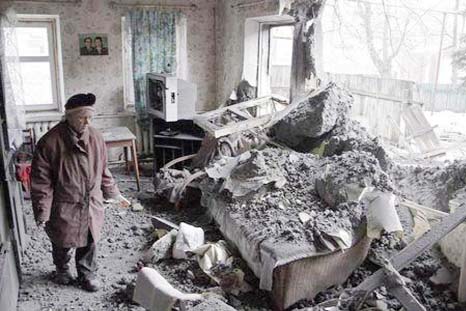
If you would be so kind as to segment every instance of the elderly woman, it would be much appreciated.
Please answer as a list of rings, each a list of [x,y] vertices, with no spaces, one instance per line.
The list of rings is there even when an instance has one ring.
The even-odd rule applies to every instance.
[[[121,195],[107,166],[107,155],[106,148],[102,135],[95,129],[89,125],[95,111],[93,107],[96,99],[93,94],[78,94],[71,97],[65,105],[65,119],[47,132],[39,141],[32,162],[32,188],[31,193],[33,210],[36,222],[40,227],[45,225],[46,232],[52,243],[52,253],[53,261],[56,267],[56,281],[61,284],[69,284],[73,280],[69,267],[69,262],[71,258],[71,249],[76,248],[75,256],[79,282],[84,289],[90,291],[97,291],[101,284],[96,277],[97,263],[96,244],[99,239],[104,221],[104,211],[103,198],[114,198],[123,206],[128,206],[129,202]]]

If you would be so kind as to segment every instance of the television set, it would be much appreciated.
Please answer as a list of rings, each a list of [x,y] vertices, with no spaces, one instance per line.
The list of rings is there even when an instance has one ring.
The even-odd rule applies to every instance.
[[[197,98],[197,88],[195,84],[182,79],[178,79],[176,76],[168,74],[148,73],[146,75],[146,107],[148,114],[155,116],[164,120],[167,122],[175,122],[179,120],[192,120],[195,113],[195,106]]]

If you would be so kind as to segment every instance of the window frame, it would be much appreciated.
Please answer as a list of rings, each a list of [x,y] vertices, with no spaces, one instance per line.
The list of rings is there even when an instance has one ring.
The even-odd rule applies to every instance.
[[[28,28],[47,27],[49,50],[49,56],[19,56],[19,63],[28,62],[48,62],[50,65],[50,71],[52,83],[52,90],[53,104],[32,105],[24,105],[25,113],[44,112],[64,112],[64,88],[63,69],[61,47],[60,30],[59,15],[18,14],[18,22],[15,27],[20,28]]]
[[[259,28],[259,50],[257,72],[257,91],[258,97],[264,96],[271,95],[270,75],[271,67],[271,43],[272,37],[271,33],[273,28],[288,26],[292,26],[295,24],[290,22],[284,21],[279,22],[272,22],[260,23]]]

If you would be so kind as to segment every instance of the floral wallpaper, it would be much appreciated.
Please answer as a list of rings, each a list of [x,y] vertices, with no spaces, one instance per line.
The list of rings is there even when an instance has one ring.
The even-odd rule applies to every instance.
[[[97,103],[96,107],[98,113],[116,113],[124,110],[123,95],[122,53],[121,19],[130,7],[110,7],[110,0],[82,0],[80,4],[34,3],[6,3],[0,4],[0,9],[11,7],[19,14],[41,14],[60,15],[60,20],[65,92],[66,99],[77,92],[91,92],[97,95]],[[188,80],[198,84],[198,95],[197,110],[203,110],[211,109],[216,106],[216,68],[215,55],[215,32],[214,28],[215,0],[182,0],[178,1],[174,0],[169,3],[184,4],[196,3],[198,9],[182,9],[187,17]],[[108,34],[109,55],[96,57],[79,56],[79,41],[77,36],[81,33],[103,33]],[[124,3],[137,3],[139,0],[124,0]],[[159,1],[149,1],[154,4]]]

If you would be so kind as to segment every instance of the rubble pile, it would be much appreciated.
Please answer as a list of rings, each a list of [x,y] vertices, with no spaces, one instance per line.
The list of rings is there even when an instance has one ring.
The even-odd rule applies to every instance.
[[[450,212],[449,205],[449,201],[459,195],[466,186],[466,161],[456,161],[450,164],[431,166],[398,166],[393,169],[392,175],[397,185],[403,192],[406,197],[412,200],[429,207],[446,212]]]
[[[389,169],[390,163],[385,151],[376,138],[370,136],[368,132],[356,121],[350,119],[349,115],[353,100],[351,94],[333,83],[329,83],[325,88],[318,93],[299,102],[290,107],[291,111],[271,128],[270,135],[277,141],[299,152],[313,152],[320,155],[326,156],[339,155],[348,151],[365,151],[374,155],[383,170]]]
[[[391,185],[386,174],[381,171],[376,159],[367,153],[348,152],[341,155],[326,158],[275,148],[267,148],[263,150],[254,150],[224,178],[209,172],[220,170],[229,163],[223,159],[211,164],[207,171],[210,178],[201,183],[200,188],[203,194],[203,203],[207,205],[213,200],[221,202],[228,211],[231,217],[241,219],[245,227],[252,228],[275,241],[307,241],[319,249],[321,244],[319,237],[323,239],[322,234],[330,235],[343,229],[350,234],[360,226],[364,219],[364,204],[350,199],[341,192],[343,184],[356,184],[365,188],[364,182],[381,190],[391,190]],[[266,174],[275,175],[274,179],[269,177],[261,180]],[[338,201],[330,207],[328,201]],[[303,219],[302,214],[309,215],[308,219]],[[231,185],[242,187],[241,191]]]
[[[311,146],[323,136],[327,134],[338,125],[346,122],[352,103],[352,96],[346,91],[342,89],[333,83],[329,83],[326,88],[313,96],[308,97],[290,107],[291,111],[287,115],[277,122],[272,129],[275,134],[276,140],[285,144],[290,147],[300,151],[306,150],[306,147]]]
[[[352,95],[331,82],[324,89],[288,107],[286,113],[276,120],[267,133],[273,144],[257,147],[229,156],[210,157],[204,169],[205,175],[195,183],[201,194],[201,202],[216,222],[225,239],[233,243],[249,267],[260,280],[259,288],[271,291],[275,268],[301,259],[321,256],[356,247],[364,239],[368,239],[367,248],[361,248],[360,255],[366,257],[370,242],[373,238],[369,258],[344,283],[323,291],[313,299],[296,306],[315,306],[326,300],[340,298],[343,291],[359,284],[367,277],[380,268],[376,257],[387,257],[403,248],[406,244],[400,235],[402,224],[406,227],[405,234],[413,234],[413,218],[406,208],[397,207],[403,214],[400,221],[395,209],[396,195],[430,206],[439,204],[443,209],[448,208],[449,199],[466,195],[464,188],[466,184],[466,164],[455,163],[450,166],[425,170],[416,168],[406,170],[392,163],[378,141],[369,135],[359,123],[350,119],[349,114],[352,103]],[[434,255],[424,254],[401,273],[407,278],[407,285],[426,307],[441,310],[459,310],[451,291],[445,287],[434,287],[429,279],[441,266]],[[403,306],[382,286],[372,294],[365,306],[385,310],[397,310]],[[344,280],[349,274],[340,271]],[[408,241],[413,238],[409,236],[404,239]]]

